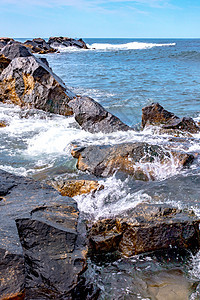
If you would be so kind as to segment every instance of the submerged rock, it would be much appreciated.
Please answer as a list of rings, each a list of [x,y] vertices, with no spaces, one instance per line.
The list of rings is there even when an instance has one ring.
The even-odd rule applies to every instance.
[[[60,179],[56,180],[52,180],[48,182],[48,183],[60,192],[62,196],[66,196],[73,197],[79,195],[97,191],[97,190],[105,188],[104,187],[104,186],[99,184],[98,181],[90,180],[71,180]]]
[[[79,48],[88,49],[88,48],[85,42],[81,39],[78,40],[66,37],[50,37],[48,41],[48,44],[53,48],[57,48],[61,46],[62,47],[71,47],[71,46]]]
[[[54,113],[65,115],[72,115],[73,111],[68,105],[69,100],[76,96],[68,90],[60,78],[56,76],[44,61],[36,58],[31,53],[31,56],[25,57],[19,57],[12,60],[8,67],[4,69],[0,76],[0,101],[17,104],[22,107],[35,108]],[[23,46],[27,52],[27,48]]]
[[[116,131],[123,131],[132,130],[132,128],[131,128],[125,124],[118,118],[107,111],[97,102],[91,98],[87,97],[77,97],[73,99],[73,100],[69,102],[69,106],[72,108],[74,113],[75,119],[78,123],[83,129],[92,133],[102,132],[105,133],[110,133]]]
[[[196,133],[200,131],[200,127],[196,124],[192,118],[185,118],[187,117],[180,118],[176,116],[172,113],[166,110],[158,103],[152,103],[152,104],[142,109],[142,126],[143,128],[148,126],[151,125],[157,126],[161,125],[161,129],[165,129],[166,134],[168,131],[171,133],[170,129],[184,131],[192,133]]]
[[[29,48],[30,48],[32,53],[36,53],[43,54],[56,52],[56,49],[54,49],[51,47],[50,46],[44,39],[38,38],[36,38],[32,40],[28,40],[24,42],[24,45]]]
[[[154,204],[140,204],[133,209],[128,211],[125,216],[118,216],[114,218],[100,220],[92,226],[89,232],[89,237],[90,245],[94,253],[99,253],[103,251],[107,252],[119,250],[124,256],[131,256],[136,254],[159,250],[174,247],[192,250],[194,253],[200,246],[199,224],[200,220],[191,212],[180,210],[166,205]]]
[[[160,146],[156,145],[151,145],[146,143],[140,142],[134,143],[125,143],[113,145],[97,145],[85,147],[75,148],[71,151],[72,156],[78,159],[77,164],[77,168],[82,171],[88,171],[96,176],[100,176],[105,177],[112,175],[117,171],[120,171],[133,176],[137,180],[142,180],[146,181],[151,179],[155,179],[155,176],[153,168],[151,168],[152,164],[157,161],[161,164],[167,164],[172,163],[170,156],[171,155],[174,157],[177,167],[181,167],[190,165],[194,161],[194,156],[191,154],[183,153],[164,149]]]

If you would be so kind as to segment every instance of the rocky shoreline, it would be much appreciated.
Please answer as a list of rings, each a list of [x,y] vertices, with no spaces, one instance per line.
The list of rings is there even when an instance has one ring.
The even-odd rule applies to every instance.
[[[105,253],[117,252],[120,257],[128,257],[142,253],[169,250],[173,248],[190,251],[195,254],[200,248],[199,218],[191,211],[186,211],[166,205],[156,204],[141,204],[123,214],[91,223],[81,219],[76,202],[71,197],[84,193],[96,193],[105,187],[98,184],[99,177],[108,177],[118,172],[142,181],[157,180],[151,167],[155,161],[159,161],[160,165],[175,163],[177,168],[189,168],[200,154],[172,149],[170,142],[165,147],[142,142],[131,142],[113,145],[80,147],[73,144],[72,155],[77,161],[77,169],[93,174],[97,180],[91,181],[70,180],[50,181],[48,185],[24,177],[16,176],[0,170],[0,193],[1,219],[0,242],[1,268],[0,299],[99,299],[99,288],[95,286],[87,274],[88,259],[93,256]],[[54,74],[45,58],[36,58],[31,52],[52,51],[51,45],[75,46],[84,48],[82,41],[75,42],[66,38],[50,38],[48,43],[38,39],[25,42],[27,46],[9,39],[0,39],[2,47],[0,54],[0,102],[18,105],[21,107],[39,109],[47,112],[69,116],[74,115],[76,122],[82,129],[92,133],[102,132],[106,133],[133,130],[91,98],[76,95],[68,89],[60,78]],[[156,102],[143,109],[141,130],[144,130],[150,126],[167,134],[171,134],[182,139],[200,131],[199,125],[191,118],[180,118],[167,111]],[[1,127],[8,126],[0,120]]]

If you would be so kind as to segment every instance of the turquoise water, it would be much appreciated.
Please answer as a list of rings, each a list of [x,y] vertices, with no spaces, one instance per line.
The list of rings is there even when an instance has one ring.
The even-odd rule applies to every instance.
[[[53,71],[77,94],[90,96],[97,101],[127,124],[134,127],[136,131],[107,134],[90,134],[80,129],[75,122],[73,117],[67,118],[39,111],[23,109],[10,105],[0,105],[0,120],[4,120],[10,125],[0,129],[0,147],[1,151],[0,168],[19,175],[24,175],[43,180],[62,175],[68,178],[92,178],[89,174],[84,174],[76,170],[75,166],[76,162],[70,155],[72,143],[83,145],[98,144],[113,144],[125,142],[144,141],[155,144],[166,145],[170,140],[171,136],[159,135],[150,130],[140,131],[142,107],[154,102],[159,102],[166,109],[173,112],[180,117],[184,116],[193,117],[196,121],[200,121],[200,39],[85,39],[90,50],[60,49],[60,53],[45,55]],[[135,181],[130,177],[115,175],[107,179],[98,179],[106,187],[96,195],[87,195],[76,197],[80,211],[89,218],[96,218],[118,214],[142,202],[167,203],[177,207],[193,209],[200,217],[200,135],[196,134],[182,142],[174,143],[172,147],[198,154],[191,168],[182,170],[172,162],[168,165],[163,166],[158,162],[151,166],[157,181],[143,182]],[[141,256],[131,259],[106,262],[103,266],[91,261],[89,272],[94,275],[95,280],[102,291],[101,299],[155,299],[143,293],[142,284],[147,284],[147,278],[156,277],[158,273],[165,277],[186,282],[194,281],[198,284],[200,280],[200,261],[198,253],[195,257],[180,259],[172,255],[169,265],[168,259],[151,256]],[[200,299],[198,291],[190,299]],[[177,276],[176,270],[180,271]]]

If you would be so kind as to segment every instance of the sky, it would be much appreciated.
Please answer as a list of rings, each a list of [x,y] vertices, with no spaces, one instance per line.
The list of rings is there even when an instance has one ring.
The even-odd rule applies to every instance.
[[[89,38],[188,38],[200,38],[200,0],[0,0],[0,36],[5,36],[17,38],[27,38],[40,37],[61,36]]]

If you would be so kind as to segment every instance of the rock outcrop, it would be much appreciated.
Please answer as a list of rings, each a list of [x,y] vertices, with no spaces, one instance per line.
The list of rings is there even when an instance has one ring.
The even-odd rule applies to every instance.
[[[50,46],[44,39],[38,38],[36,38],[32,40],[28,40],[24,42],[24,45],[30,49],[32,53],[35,53],[44,54],[56,52],[57,50],[51,47]]]
[[[104,188],[104,186],[99,184],[98,181],[90,180],[67,180],[60,178],[60,179],[48,181],[47,183],[52,186],[61,193],[62,197],[63,196],[73,197],[78,195],[85,194],[99,190]]]
[[[71,299],[71,293],[78,293],[79,284],[83,285],[79,275],[86,269],[86,260],[87,248],[85,244],[84,226],[78,225],[79,214],[76,203],[72,198],[61,196],[56,190],[51,187],[27,178],[16,176],[0,170],[0,217],[1,221],[0,230],[0,295],[0,299],[10,299],[18,296],[23,298],[24,290],[27,299],[52,299],[52,297],[59,299]],[[81,229],[81,235],[79,232],[79,226]],[[25,262],[24,257],[23,252],[25,255]]]
[[[14,58],[23,57],[27,57],[32,56],[31,52],[25,46],[18,42],[14,41],[15,42],[9,42],[6,46],[1,49],[1,54],[2,54],[8,59],[13,60]]]
[[[183,153],[175,151],[163,149],[161,146],[148,144],[146,143],[139,142],[135,143],[125,143],[113,145],[97,145],[85,147],[74,148],[71,153],[73,157],[78,158],[77,164],[77,168],[82,171],[87,171],[97,176],[106,177],[112,175],[117,171],[120,171],[133,176],[137,180],[145,180],[145,181],[154,179],[154,173],[152,168],[148,171],[145,167],[146,162],[147,163],[151,164],[158,160],[162,164],[170,162],[170,155],[172,155],[178,167],[189,166],[193,161],[195,157],[191,154]]]
[[[13,43],[14,39],[6,37],[0,37],[0,49],[7,45],[11,40]]]
[[[48,66],[46,61],[35,58],[31,53],[30,56],[16,58],[11,61],[7,68],[4,69],[0,76],[0,101],[4,102],[13,103],[24,107],[41,109],[42,110],[63,115],[72,115],[73,113],[72,109],[68,105],[68,103],[75,95],[67,89],[65,85],[60,78],[56,76]],[[29,52],[27,48],[23,46],[27,52]]]
[[[128,211],[126,216],[119,216],[109,219],[98,220],[91,228],[89,234],[89,239],[91,248],[94,254],[95,253],[107,252],[119,250],[124,256],[131,256],[136,254],[165,249],[169,249],[173,247],[184,249],[190,249],[194,252],[198,250],[200,245],[199,224],[200,220],[191,212],[188,212],[165,205],[155,204],[140,204],[133,209]]]
[[[77,97],[73,99],[73,100],[69,102],[69,106],[73,109],[74,115],[77,122],[83,129],[92,133],[102,132],[105,133],[110,133],[116,131],[123,131],[132,130],[132,128],[131,128],[125,124],[118,118],[107,111],[97,102],[91,98],[89,97]]]
[[[172,113],[166,110],[158,103],[152,103],[152,104],[142,109],[142,128],[146,127],[150,125],[159,126],[161,125],[162,129],[165,129],[165,131],[173,129],[173,130],[177,130],[184,131],[191,133],[195,133],[200,132],[200,127],[196,124],[192,118],[188,118],[186,117],[180,118],[176,116]]]
[[[11,60],[5,57],[4,55],[0,54],[0,75],[4,69],[8,66]]]
[[[48,41],[48,44],[53,48],[65,47],[69,47],[71,46],[79,48],[88,49],[88,48],[85,42],[81,39],[78,40],[66,37],[50,37]]]

